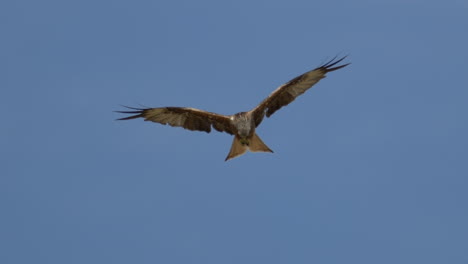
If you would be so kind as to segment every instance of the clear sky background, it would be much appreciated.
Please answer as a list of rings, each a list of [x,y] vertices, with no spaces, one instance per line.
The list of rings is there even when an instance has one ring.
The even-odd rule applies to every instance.
[[[0,136],[0,264],[35,263],[162,263],[166,264],[333,263],[385,264],[404,263],[468,263],[468,2],[462,1],[366,1],[103,1],[7,1],[0,3],[0,109],[2,118]],[[337,55],[347,55],[351,66],[332,73],[297,100],[262,123],[257,132],[275,154],[248,154],[225,163],[232,139],[228,134],[195,132],[137,120],[118,122],[120,105],[189,106],[227,115],[251,109],[281,84]]]

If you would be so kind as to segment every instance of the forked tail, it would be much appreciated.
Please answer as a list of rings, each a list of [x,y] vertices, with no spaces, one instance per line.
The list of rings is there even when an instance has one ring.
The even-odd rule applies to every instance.
[[[255,132],[254,135],[246,140],[241,140],[241,138],[240,137],[236,135],[233,140],[233,142],[229,153],[225,160],[226,161],[244,154],[249,150],[253,152],[269,152],[273,153],[273,152],[259,137]]]
[[[249,150],[253,152],[269,152],[273,153],[273,152],[260,138],[255,132],[254,134],[250,140]]]

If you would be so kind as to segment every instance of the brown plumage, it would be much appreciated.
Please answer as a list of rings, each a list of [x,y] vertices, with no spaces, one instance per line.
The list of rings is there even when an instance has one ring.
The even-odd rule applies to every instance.
[[[222,115],[193,108],[181,107],[139,108],[127,107],[132,111],[118,111],[116,112],[133,115],[118,119],[119,120],[126,120],[138,118],[144,118],[144,120],[177,127],[182,127],[189,130],[211,132],[211,127],[220,132],[226,132],[234,136],[232,147],[225,161],[234,158],[243,154],[248,150],[255,152],[273,152],[257,135],[255,129],[262,121],[265,115],[269,117],[279,109],[289,104],[327,75],[326,73],[340,69],[350,64],[335,66],[347,57],[343,57],[337,60],[335,58],[324,64],[293,79],[282,85],[274,91],[264,100],[260,104],[250,111],[246,112],[241,112],[230,116]]]

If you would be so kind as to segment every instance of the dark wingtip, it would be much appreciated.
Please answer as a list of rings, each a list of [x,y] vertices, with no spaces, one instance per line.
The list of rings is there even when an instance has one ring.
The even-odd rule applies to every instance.
[[[132,116],[127,117],[115,119],[118,121],[125,120],[129,120],[138,118],[143,117],[141,114]]]
[[[147,109],[131,107],[123,105],[120,106],[130,109],[134,111],[115,111],[113,112],[124,114],[132,114],[131,116],[115,119],[118,120],[127,120],[134,119],[138,118],[143,117],[143,112]]]
[[[352,63],[349,63],[333,67],[334,66],[341,62],[346,58],[347,58],[347,54],[339,59],[337,59],[337,56],[336,56],[318,68],[326,70],[326,72],[329,72],[337,70],[345,67],[351,64]]]
[[[345,67],[351,64],[352,63],[349,63],[342,65],[332,68],[327,68],[327,72],[329,72],[337,70]]]

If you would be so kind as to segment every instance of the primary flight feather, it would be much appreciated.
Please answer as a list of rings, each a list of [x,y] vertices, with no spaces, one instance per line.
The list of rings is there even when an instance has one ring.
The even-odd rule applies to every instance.
[[[269,117],[279,109],[289,104],[319,81],[325,77],[327,73],[346,67],[351,63],[337,65],[346,58],[346,56],[339,59],[335,58],[320,66],[299,76],[280,86],[258,105],[252,110],[228,116],[187,107],[134,108],[135,107],[127,107],[130,111],[118,111],[116,112],[132,115],[117,120],[126,120],[138,118],[144,118],[144,120],[177,127],[182,127],[189,130],[211,132],[211,127],[220,132],[225,132],[235,136],[229,153],[225,160],[228,160],[239,156],[243,154],[248,150],[255,152],[273,152],[258,136],[255,131],[256,127],[261,123],[265,115]]]

